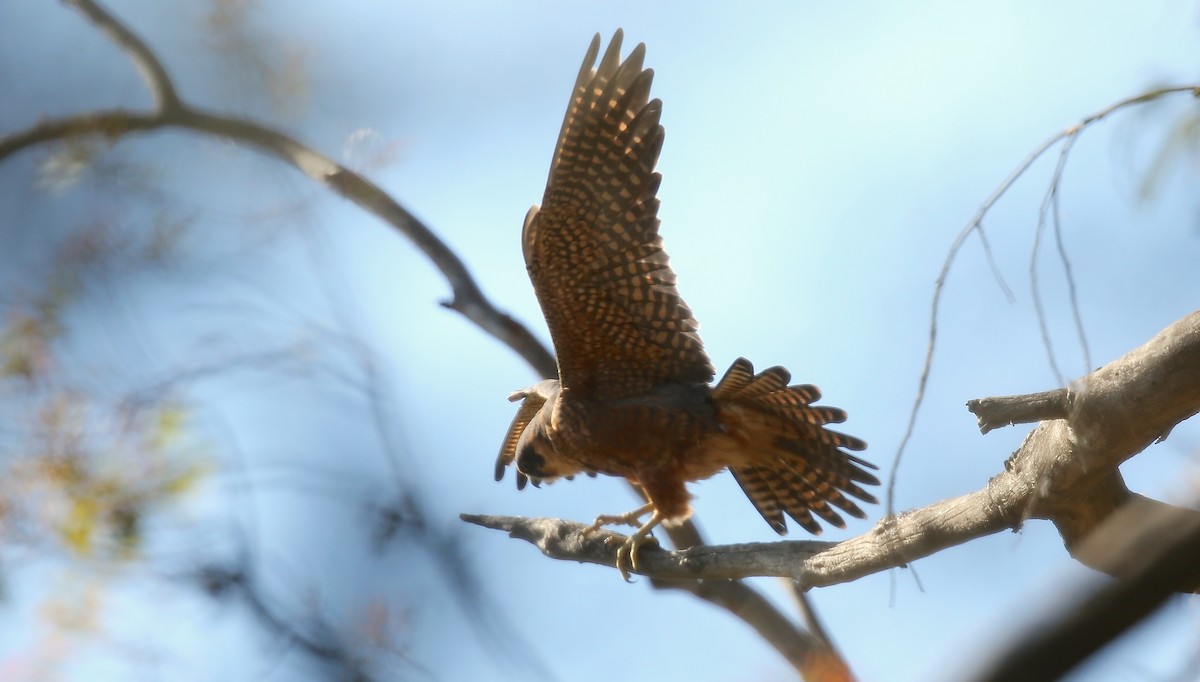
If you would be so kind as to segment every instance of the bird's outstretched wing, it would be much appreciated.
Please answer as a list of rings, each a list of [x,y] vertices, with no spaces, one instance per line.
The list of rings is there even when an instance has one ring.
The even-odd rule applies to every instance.
[[[648,99],[653,72],[643,68],[644,45],[639,44],[622,63],[619,57],[622,33],[618,30],[596,67],[600,36],[594,37],[577,78],[557,144],[541,209],[534,207],[527,216],[522,236],[526,265],[553,338],[563,388],[599,399],[613,399],[642,394],[663,382],[708,383],[715,374],[697,333],[698,325],[676,289],[676,280],[658,232],[657,197],[660,175],[653,172],[665,135],[660,124],[661,101]]]

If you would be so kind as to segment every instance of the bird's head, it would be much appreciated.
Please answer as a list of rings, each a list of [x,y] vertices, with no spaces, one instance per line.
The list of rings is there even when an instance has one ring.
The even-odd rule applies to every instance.
[[[530,480],[538,487],[542,482],[560,477],[570,478],[582,470],[579,465],[561,457],[555,448],[553,440],[552,416],[560,389],[558,380],[547,379],[510,395],[510,401],[522,403],[506,437],[496,464],[496,480],[501,480],[507,466],[515,462],[518,470],[517,485],[519,490]]]

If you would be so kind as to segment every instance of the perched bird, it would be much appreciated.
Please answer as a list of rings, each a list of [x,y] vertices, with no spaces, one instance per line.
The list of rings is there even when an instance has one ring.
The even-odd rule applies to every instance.
[[[870,463],[844,451],[864,451],[865,442],[823,427],[846,420],[842,409],[812,405],[821,395],[812,385],[789,385],[790,372],[777,366],[756,374],[749,360],[737,359],[716,386],[709,386],[715,374],[697,333],[698,324],[680,296],[659,231],[656,162],[664,140],[660,99],[649,100],[653,71],[643,68],[645,46],[641,43],[621,62],[619,29],[597,64],[601,37],[594,37],[578,74],[555,150],[541,207],[534,206],[526,216],[522,234],[524,260],[552,336],[560,378],[544,380],[509,397],[523,401],[502,445],[496,464],[496,481],[515,460],[518,486],[584,473],[620,476],[640,487],[649,503],[627,514],[598,517],[592,528],[621,522],[638,528],[618,550],[617,565],[627,580],[641,546],[659,523],[685,520],[691,513],[686,482],[708,478],[728,468],[767,523],[780,534],[786,533],[785,514],[814,535],[822,531],[815,517],[844,528],[839,511],[862,519],[864,513],[849,497],[872,503],[877,500],[859,485],[878,485]]]

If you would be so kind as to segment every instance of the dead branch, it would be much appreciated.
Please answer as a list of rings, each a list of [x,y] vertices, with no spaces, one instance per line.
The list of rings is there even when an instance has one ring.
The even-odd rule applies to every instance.
[[[647,545],[639,553],[639,574],[659,579],[732,579],[754,577],[781,577],[794,580],[806,589],[848,582],[889,568],[902,567],[909,562],[947,548],[1018,524],[980,511],[986,506],[986,496],[984,491],[882,519],[871,531],[840,543],[806,540],[698,546],[683,550],[667,551]],[[607,529],[584,535],[587,524],[558,519],[463,514],[463,521],[508,532],[511,537],[528,541],[552,558],[611,566],[616,566],[616,551],[625,538]]]
[[[1072,303],[1072,312],[1086,357],[1090,355],[1083,333],[1070,266],[1062,246],[1057,209],[1057,190],[1071,148],[1081,132],[1118,111],[1176,94],[1189,94],[1194,97],[1200,97],[1200,84],[1190,84],[1160,88],[1115,102],[1051,136],[1024,158],[982,203],[972,218],[960,231],[949,247],[936,281],[931,303],[931,314],[926,352],[905,431],[894,455],[885,495],[887,514],[895,513],[893,505],[896,477],[906,447],[913,434],[931,372],[936,343],[941,296],[951,268],[959,252],[972,233],[978,235],[989,263],[1006,298],[1012,299],[1011,292],[999,274],[994,262],[983,226],[984,219],[995,205],[1038,159],[1060,142],[1067,141],[1058,161],[1048,195],[1050,206],[1055,209],[1054,221],[1060,254],[1068,280],[1068,289]],[[1046,337],[1040,299],[1035,293],[1034,299],[1043,333]],[[1044,203],[1039,215],[1038,236],[1044,223],[1047,207]],[[1035,242],[1034,258],[1038,250]],[[1049,352],[1053,366],[1053,353]]]
[[[982,682],[1015,682],[1033,679],[1057,679],[1158,608],[1178,589],[1200,585],[1200,514],[1162,505],[1153,511],[1139,505],[1127,505],[1084,544],[1104,557],[1123,578],[1093,591],[1066,608],[1059,608],[1041,627],[1027,629],[1013,642],[1002,648],[980,667],[981,673],[972,679]],[[1139,547],[1108,547],[1109,540],[1123,536],[1126,541]]]
[[[976,415],[981,433],[985,434],[994,429],[1016,424],[1031,423],[1055,419],[1065,419],[1068,415],[1068,393],[1066,389],[1058,389],[1051,391],[1025,395],[992,397],[967,401],[968,410]]]
[[[1056,418],[1061,400],[1046,394],[1004,401],[999,404],[1033,405],[1052,418],[1036,427],[1001,471],[976,492],[882,519],[871,531],[840,543],[800,541],[693,547],[671,553],[648,546],[640,554],[641,574],[662,579],[722,579],[768,576],[788,577],[807,588],[837,584],[907,563],[949,547],[1008,528],[1017,529],[1029,518],[1047,519],[1056,525],[1071,556],[1097,570],[1119,576],[1130,573],[1121,556],[1137,543],[1154,543],[1156,529],[1149,520],[1169,513],[1173,519],[1200,517],[1200,513],[1135,496],[1126,488],[1117,467],[1161,438],[1175,425],[1200,411],[1200,313],[1199,309],[1164,329],[1147,343],[1073,384],[1063,418]],[[583,535],[584,525],[564,520],[464,515],[463,520],[509,532],[511,536],[532,542],[550,557],[612,566],[621,536],[607,531]],[[1130,521],[1120,528],[1105,525],[1101,545],[1085,543],[1118,509],[1131,510]],[[1190,591],[1200,587],[1200,575],[1174,587]],[[1020,407],[1029,415],[1036,408]]]
[[[850,680],[854,679],[844,659],[829,646],[785,617],[770,601],[744,583],[736,580],[671,580],[652,578],[651,583],[657,589],[673,589],[687,592],[700,599],[737,614],[784,657],[800,674],[803,679],[817,681]]]

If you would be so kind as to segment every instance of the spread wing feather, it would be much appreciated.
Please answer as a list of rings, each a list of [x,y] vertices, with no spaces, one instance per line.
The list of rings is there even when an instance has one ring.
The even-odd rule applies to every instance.
[[[643,394],[663,382],[708,383],[715,374],[698,335],[698,325],[679,293],[659,231],[657,191],[661,177],[653,171],[663,142],[660,101],[648,99],[653,72],[643,68],[644,45],[638,45],[622,63],[619,58],[622,33],[618,31],[593,70],[599,50],[599,35],[591,44],[577,78],[556,147],[542,206],[530,210],[521,236],[526,265],[548,324],[558,358],[560,379],[564,388],[604,400]]]

